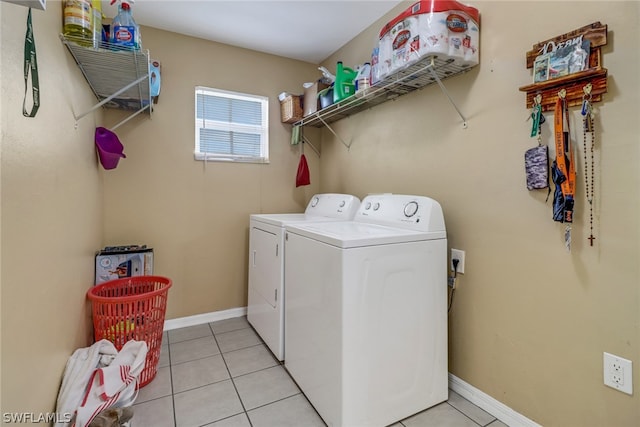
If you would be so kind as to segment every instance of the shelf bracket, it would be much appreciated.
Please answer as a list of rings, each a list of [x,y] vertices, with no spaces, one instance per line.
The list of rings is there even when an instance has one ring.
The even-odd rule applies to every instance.
[[[122,88],[111,95],[105,98],[87,111],[75,117],[76,121],[77,121],[84,117],[88,114],[101,107],[122,93],[133,87],[148,78],[150,74],[146,74],[127,85]],[[135,115],[142,111],[146,110],[150,106],[146,106],[134,114]]]
[[[324,125],[335,137],[339,139],[342,144],[346,147],[349,152],[350,148],[353,141],[350,142],[352,143],[347,144],[332,128],[321,116],[318,116],[318,118]]]
[[[309,145],[313,152],[314,151],[319,159],[321,156],[319,150],[304,136],[302,136],[303,143],[305,143]]]
[[[444,94],[445,94],[449,101],[463,121],[462,126],[465,130],[468,126],[466,119],[457,106],[449,94],[446,88],[437,74],[433,66],[429,67],[430,72]]]
[[[151,107],[151,104],[144,106],[140,109],[126,117],[126,118],[119,122],[109,129],[113,131],[130,120],[131,119]]]

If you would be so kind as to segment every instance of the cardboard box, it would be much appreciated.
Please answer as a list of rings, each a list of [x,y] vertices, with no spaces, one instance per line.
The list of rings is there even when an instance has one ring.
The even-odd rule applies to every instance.
[[[134,246],[107,247],[96,253],[95,262],[95,285],[108,281],[129,277],[148,275],[153,275],[153,249],[142,246],[132,245]]]
[[[318,80],[308,87],[304,87],[303,117],[316,112],[321,108],[320,101],[318,95],[320,91],[330,86],[325,84]]]

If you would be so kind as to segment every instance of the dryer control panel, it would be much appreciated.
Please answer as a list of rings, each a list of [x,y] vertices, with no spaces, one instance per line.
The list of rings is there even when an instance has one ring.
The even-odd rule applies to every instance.
[[[354,221],[364,222],[423,231],[445,231],[445,225],[441,206],[437,201],[425,196],[391,194],[367,195],[363,200],[355,216]]]
[[[360,205],[360,200],[356,197],[352,195],[328,193],[314,195],[310,200],[305,211],[305,216],[322,217],[327,217],[348,220],[352,220]]]

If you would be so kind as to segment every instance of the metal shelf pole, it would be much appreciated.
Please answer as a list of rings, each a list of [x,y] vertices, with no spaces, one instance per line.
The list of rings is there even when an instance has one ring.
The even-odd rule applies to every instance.
[[[76,121],[82,118],[88,114],[101,107],[105,104],[109,102],[116,97],[149,77],[148,73],[122,88],[95,105],[86,112],[75,117]],[[143,108],[146,109],[147,107]]]
[[[446,88],[442,82],[440,78],[435,71],[431,66],[429,70],[436,81],[440,88],[459,115],[463,121],[463,128],[467,129],[467,121],[466,119],[457,106],[449,94]]]

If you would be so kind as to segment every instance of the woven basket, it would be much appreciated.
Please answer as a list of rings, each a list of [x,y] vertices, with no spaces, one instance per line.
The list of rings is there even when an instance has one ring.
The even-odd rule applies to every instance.
[[[284,123],[295,123],[303,118],[303,109],[302,96],[296,95],[288,95],[281,103],[281,121]]]

